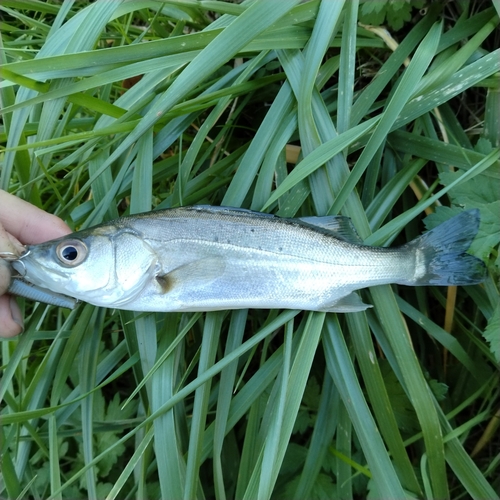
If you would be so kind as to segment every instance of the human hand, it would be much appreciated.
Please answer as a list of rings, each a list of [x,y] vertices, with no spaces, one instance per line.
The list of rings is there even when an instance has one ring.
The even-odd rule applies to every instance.
[[[24,251],[23,244],[37,244],[69,234],[71,230],[61,219],[42,210],[0,189],[0,252],[9,252],[19,255]],[[23,332],[23,319],[19,308],[14,298],[6,294],[11,279],[10,267],[6,261],[0,258],[0,337],[11,337]]]

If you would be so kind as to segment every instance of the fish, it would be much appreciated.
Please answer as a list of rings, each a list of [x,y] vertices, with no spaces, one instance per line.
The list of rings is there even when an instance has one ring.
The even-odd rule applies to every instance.
[[[358,236],[349,218],[342,216],[287,218],[243,209],[200,205],[160,210],[124,217],[44,243],[30,246],[12,265],[24,280],[36,286],[98,306],[142,312],[189,312],[254,308],[259,309],[293,309],[342,313],[362,311],[371,306],[362,302],[356,291],[367,287],[389,284],[413,286],[440,285],[473,285],[485,280],[486,270],[484,261],[466,253],[478,231],[480,220],[479,210],[465,211],[402,246],[391,248],[366,246]]]

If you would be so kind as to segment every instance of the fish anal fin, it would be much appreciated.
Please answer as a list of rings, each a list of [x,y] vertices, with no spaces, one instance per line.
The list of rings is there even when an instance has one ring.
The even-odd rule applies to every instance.
[[[335,302],[323,308],[322,307],[322,311],[329,312],[338,312],[342,313],[355,312],[363,311],[374,306],[367,304],[363,303],[358,294],[354,292],[341,298]]]
[[[331,234],[338,238],[350,243],[361,245],[364,241],[360,238],[349,217],[341,216],[325,216],[317,217],[313,216],[311,217],[303,217],[298,219],[310,226],[321,229],[326,232]]]

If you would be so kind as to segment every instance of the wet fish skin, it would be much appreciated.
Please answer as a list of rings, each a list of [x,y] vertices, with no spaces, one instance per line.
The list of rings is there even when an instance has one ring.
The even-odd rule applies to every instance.
[[[156,211],[122,218],[42,244],[31,246],[21,260],[25,271],[24,279],[38,286],[100,306],[139,311],[207,311],[244,308],[280,308],[343,312],[361,311],[371,306],[362,303],[355,291],[368,286],[393,283],[415,286],[424,285],[476,284],[485,278],[485,267],[482,261],[465,253],[479,230],[479,214],[478,210],[466,211],[398,249],[363,246],[346,217],[308,217],[301,219],[287,219],[245,210],[220,207],[195,206]]]

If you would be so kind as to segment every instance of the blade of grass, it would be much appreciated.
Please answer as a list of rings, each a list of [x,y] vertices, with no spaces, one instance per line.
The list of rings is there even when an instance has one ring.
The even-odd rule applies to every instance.
[[[365,169],[385,138],[416,88],[418,83],[429,66],[437,48],[441,31],[441,25],[436,24],[431,29],[419,46],[410,64],[406,69],[392,97],[385,108],[367,144],[355,165],[347,181],[337,196],[328,213],[332,214],[338,213],[344,204],[349,194],[355,187]],[[364,238],[368,234],[359,234]]]
[[[121,491],[125,490],[125,487],[130,476],[134,471],[134,470],[140,462],[147,448],[153,439],[154,433],[154,429],[152,426],[136,448],[131,458],[110,491],[106,497],[106,500],[113,500],[117,498]]]
[[[309,371],[320,339],[320,335],[325,316],[325,313],[309,313],[305,333],[302,337],[290,372],[286,396],[283,422],[280,429],[279,445],[275,453],[276,461],[272,464],[264,463],[265,453],[259,456],[258,465],[255,469],[245,493],[244,498],[256,498],[258,492],[266,491],[270,492],[277,478],[286,450],[306,384]],[[267,482],[261,485],[258,470],[267,465],[272,468],[272,473],[267,475]]]
[[[209,380],[232,362],[237,359],[245,352],[251,349],[278,328],[298,314],[299,311],[290,310],[282,313],[275,319],[269,323],[258,332],[255,333],[254,336],[232,352],[222,360],[216,363],[201,375],[181,389],[158,408],[140,424],[110,446],[107,451],[95,457],[93,461],[87,464],[62,485],[61,490],[66,488],[82,476],[88,469],[96,464],[110,451],[129,439],[136,434],[139,430],[155,421],[160,417],[166,414],[172,413],[171,409],[188,395]],[[158,381],[172,379],[171,374],[162,371],[157,378]],[[176,479],[182,478],[179,472],[183,473],[182,470],[177,469],[173,475],[165,476],[165,478]],[[161,449],[178,450],[177,445]],[[177,459],[169,462],[174,466],[180,463]],[[168,335],[164,333],[165,343],[169,340]],[[170,357],[162,367],[164,368],[172,357]],[[174,488],[177,492],[182,491],[180,487]],[[175,431],[169,435],[175,438]],[[60,494],[57,490],[53,495]],[[166,489],[169,485],[170,484],[166,484]],[[170,434],[161,434],[167,436]],[[48,500],[52,500],[51,496]]]
[[[394,466],[404,488],[416,495],[422,495],[421,487],[418,481],[412,464],[406,451],[396,419],[376,356],[376,350],[373,344],[366,315],[362,314],[347,314],[347,321],[353,341],[353,345],[361,372],[366,385],[366,389],[381,433],[391,454]]]
[[[372,119],[362,124],[352,128],[348,131],[324,143],[318,147],[310,154],[300,162],[273,193],[266,203],[263,208],[265,210],[281,196],[287,191],[294,187],[299,181],[304,179],[321,166],[332,157],[339,153],[368,132],[375,126],[377,119]]]
[[[198,481],[203,441],[203,436],[207,419],[208,405],[208,400],[210,395],[211,381],[210,381],[196,389],[195,393],[191,423],[189,444],[184,493],[184,498],[188,500],[195,497],[199,486]],[[222,322],[224,313],[220,312],[213,312],[206,315],[203,334],[203,338],[200,357],[200,361],[198,365],[198,376],[202,375],[205,370],[213,366],[221,332]]]
[[[289,372],[291,363],[291,355],[293,324],[293,320],[286,325],[284,344],[283,361],[279,376],[276,381],[277,397],[274,398],[275,405],[266,435],[262,452],[262,458],[261,471],[259,475],[258,494],[258,498],[270,498],[272,493],[274,483],[272,476],[273,469],[278,458],[280,433],[283,425],[287,396]]]
[[[224,438],[226,434],[229,430],[228,425],[230,408],[232,401],[234,404],[233,394],[237,368],[237,362],[234,362],[221,371],[221,376],[217,404],[217,408],[213,432],[213,441],[214,481],[216,498],[223,500],[226,498],[224,483],[224,474],[221,457]],[[243,338],[245,325],[248,314],[248,310],[241,310],[232,312],[228,336],[228,340],[226,341],[225,356],[242,344],[241,343]],[[207,437],[209,431],[208,427],[204,434],[204,444],[208,442]],[[203,453],[201,459],[203,462]]]
[[[239,167],[232,180],[222,200],[222,205],[231,206],[241,206],[245,197],[253,182],[261,162],[268,148],[271,141],[279,128],[279,125],[291,111],[292,101],[291,90],[288,84],[285,83],[274,100],[265,118],[240,163]],[[262,207],[263,210],[267,207]]]
[[[358,382],[346,344],[336,316],[332,315],[327,317],[325,333],[323,337],[323,341],[328,369],[338,389],[342,399],[351,417],[352,424],[361,443],[373,478],[377,485],[377,489],[384,498],[404,498],[405,494],[381,438]]]
[[[103,167],[112,163],[123,153],[147,130],[153,126],[164,113],[168,111],[190,91],[205,79],[215,70],[232,57],[252,39],[281,17],[300,1],[294,0],[289,2],[271,5],[261,1],[256,2],[236,19],[206,47],[190,63],[175,80],[165,93],[153,104],[144,117],[110,156]]]
[[[420,365],[411,344],[406,327],[402,319],[390,287],[384,286],[371,289],[372,297],[383,328],[395,353],[398,364],[403,367],[402,374],[409,397],[415,410],[422,429],[428,460],[428,473],[430,477],[433,496],[448,497],[448,485],[446,479],[443,438],[436,411],[432,402],[432,395],[421,369]]]
[[[303,64],[299,89],[296,93],[298,108],[298,117],[299,133],[304,156],[306,157],[322,143],[321,139],[315,123],[312,105],[313,93],[317,75],[330,40],[338,27],[339,18],[344,5],[344,0],[335,2],[321,2],[318,14],[312,33],[304,52]],[[333,200],[326,170],[321,168],[310,175],[309,180],[311,187],[311,192],[317,213],[321,215],[325,214]]]
[[[88,397],[84,398],[81,404],[82,442],[84,462],[87,464],[93,461],[94,453],[94,393],[91,392],[95,384],[95,375],[99,350],[100,337],[104,315],[104,309],[94,308],[94,312],[85,333],[81,346],[79,360],[79,378],[81,387],[83,393],[89,393]],[[97,499],[97,492],[96,485],[97,471],[93,468],[88,468],[86,474],[86,482],[89,499]]]
[[[311,497],[311,493],[323,463],[337,426],[340,399],[337,391],[330,376],[325,376],[321,396],[321,400],[306,460],[300,477],[300,481],[295,492],[294,500],[298,500]]]
[[[369,111],[381,93],[411,53],[429,31],[436,19],[439,11],[436,4],[431,5],[427,16],[423,17],[398,46],[380,69],[376,78],[359,94],[355,100],[351,114],[351,126],[357,125],[361,120]]]
[[[390,222],[365,239],[365,244],[370,245],[377,246],[385,242],[392,237],[404,227],[413,218],[442,197],[452,188],[478,175],[498,162],[500,158],[500,150],[494,150],[489,154],[485,158],[454,181],[434,195],[418,203],[411,209],[390,221]]]
[[[352,0],[347,3],[346,14],[346,18],[342,28],[342,44],[340,57],[338,105],[337,118],[337,130],[340,135],[349,129],[351,120],[351,112],[353,103],[354,81],[356,57],[357,25],[357,17],[359,5],[359,0]]]
[[[337,456],[342,458],[336,460],[336,469],[335,473],[337,478],[337,495],[341,498],[352,498],[353,494],[352,476],[353,476],[351,468],[352,460],[352,424],[346,408],[344,404],[340,402],[338,417],[338,425],[335,442],[335,449]]]
[[[152,421],[154,432],[154,440],[161,493],[162,498],[182,498],[185,490],[186,465],[183,453],[183,448],[176,430],[179,424],[175,411],[171,409]],[[175,351],[159,367],[152,375],[150,381],[151,392],[151,412],[157,412],[173,395],[177,384],[178,368]],[[172,315],[169,319],[162,334],[162,341],[158,347],[158,352],[164,350],[174,338],[175,332]],[[147,369],[151,369],[154,363],[154,357],[152,357]],[[154,338],[151,342],[151,348],[156,348],[156,341]],[[150,326],[154,325],[154,315],[149,315],[151,321]],[[146,333],[151,335],[151,330]],[[178,347],[177,352],[182,348]]]

